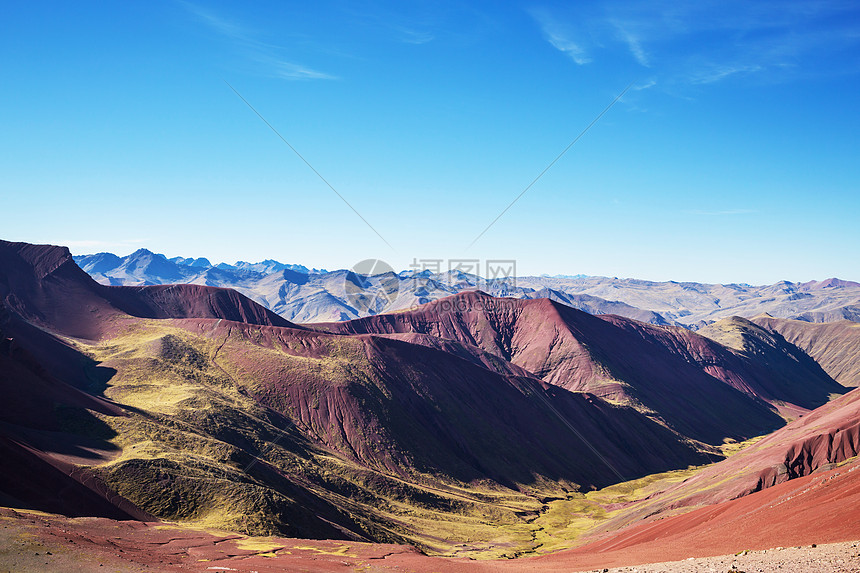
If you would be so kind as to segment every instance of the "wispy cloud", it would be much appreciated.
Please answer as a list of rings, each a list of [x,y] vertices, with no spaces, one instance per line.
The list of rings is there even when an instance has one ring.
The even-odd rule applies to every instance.
[[[641,65],[645,67],[649,67],[649,61],[648,56],[645,51],[638,36],[636,35],[624,25],[616,23],[616,27],[620,38],[627,46],[634,59]]]
[[[426,44],[436,39],[433,33],[429,32],[402,26],[395,26],[395,31],[400,41],[408,44],[419,45]]]
[[[344,12],[348,17],[356,33],[372,37],[376,40],[393,42],[418,46],[435,42],[448,43],[457,39],[458,28],[475,15],[466,4],[443,2],[379,2],[351,3],[347,2],[342,4]],[[473,39],[471,30],[468,39]]]
[[[640,84],[637,84],[631,87],[632,90],[637,91],[642,91],[648,89],[657,85],[657,81],[655,78],[651,78]]]
[[[218,33],[232,39],[245,42],[250,41],[251,34],[243,27],[208,10],[189,2],[180,2],[180,4],[196,17],[196,19]]]
[[[709,65],[702,69],[691,72],[688,76],[689,82],[693,84],[709,84],[721,81],[731,76],[737,75],[750,74],[761,71],[763,66],[755,64],[719,64],[717,65]]]
[[[547,41],[579,64],[596,63],[626,54],[639,65],[653,70],[663,86],[701,86],[727,81],[750,80],[780,82],[810,74],[840,73],[838,67],[855,66],[845,73],[855,73],[858,66],[843,55],[860,47],[860,24],[855,3],[836,0],[813,2],[802,0],[763,0],[757,3],[738,0],[704,0],[688,3],[666,0],[644,3],[633,0],[606,0],[598,4],[577,3],[568,7],[539,8],[529,11]]]
[[[201,24],[226,39],[243,52],[248,61],[263,66],[262,72],[273,77],[291,80],[326,80],[337,79],[336,76],[319,71],[285,58],[281,54],[284,48],[262,41],[260,34],[234,20],[190,2],[180,0],[180,4]]]
[[[96,240],[85,240],[61,240],[57,241],[58,244],[72,248],[96,248],[106,246],[112,244],[104,241]]]
[[[555,48],[564,53],[576,63],[582,65],[589,63],[593,60],[586,55],[585,51],[580,46],[569,39],[559,34],[547,33],[547,39]]]
[[[546,40],[554,47],[566,55],[578,65],[589,64],[592,60],[581,46],[571,39],[569,31],[563,29],[562,25],[545,11],[534,11],[532,15],[539,25]]]
[[[336,79],[334,76],[295,64],[287,62],[278,62],[274,71],[274,75],[285,79],[300,80],[327,79]]]

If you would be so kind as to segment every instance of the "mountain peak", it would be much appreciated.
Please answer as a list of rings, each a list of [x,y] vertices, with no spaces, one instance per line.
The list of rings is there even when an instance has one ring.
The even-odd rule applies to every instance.
[[[168,260],[166,256],[162,254],[153,252],[145,248],[140,248],[124,258],[130,260],[149,259],[153,258],[157,258],[162,259],[166,261]]]

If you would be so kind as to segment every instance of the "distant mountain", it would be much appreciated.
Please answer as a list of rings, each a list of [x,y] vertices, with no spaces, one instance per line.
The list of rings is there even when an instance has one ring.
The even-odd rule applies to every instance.
[[[267,260],[256,263],[240,261],[233,265],[222,263],[212,266],[208,259],[165,258],[143,249],[123,258],[107,253],[76,256],[75,261],[101,284],[138,285],[186,283],[233,288],[292,322],[305,323],[349,320],[386,312],[402,311],[467,290],[480,289],[493,296],[529,299],[547,298],[595,315],[613,314],[657,325],[676,325],[697,329],[721,319],[733,316],[749,318],[765,313],[775,317],[815,322],[842,320],[860,321],[860,283],[835,279],[797,283],[782,281],[772,285],[754,286],[743,284],[718,285],[687,282],[660,282],[579,275],[517,277],[516,281],[490,280],[459,271],[449,271],[437,273],[408,271],[362,278],[348,270],[324,271]]]
[[[860,284],[836,279],[798,283],[782,281],[772,285],[754,286],[743,284],[718,285],[687,282],[660,282],[600,277],[588,277],[580,279],[561,279],[522,277],[517,280],[517,287],[538,289],[547,288],[568,294],[589,295],[608,300],[621,302],[640,309],[651,311],[663,317],[667,322],[697,328],[720,319],[735,316],[750,318],[765,313],[781,318],[793,318],[814,322],[857,317],[860,306]]]
[[[797,320],[779,319],[764,315],[752,319],[755,323],[778,334],[816,360],[826,372],[842,385],[849,387],[860,387],[860,323],[844,320],[831,323],[814,324]]]
[[[576,279],[587,278],[589,275],[581,274],[570,275],[568,274],[557,274],[555,275],[541,274],[540,277],[553,278],[572,279]]]
[[[548,288],[544,288],[531,293],[524,294],[522,298],[531,299],[550,299],[594,315],[612,314],[645,322],[658,325],[669,325],[664,317],[655,312],[634,307],[625,303],[616,301],[610,301],[597,297],[585,294],[570,294]]]
[[[182,283],[199,283],[208,269],[217,269],[225,272],[221,280],[226,282],[258,279],[265,275],[286,270],[304,274],[324,271],[310,270],[302,265],[286,264],[270,259],[257,263],[239,261],[232,265],[224,263],[214,265],[205,257],[196,258],[174,257],[169,259],[161,254],[154,253],[146,249],[141,249],[124,257],[119,257],[110,253],[100,253],[92,255],[78,255],[73,257],[76,263],[100,282],[115,285],[142,285]]]
[[[177,258],[168,259],[163,255],[154,253],[145,249],[140,249],[124,257],[118,257],[109,253],[102,253],[73,257],[75,262],[85,271],[104,284],[123,285],[144,285],[182,283],[190,282],[188,279],[200,272],[200,269],[184,262],[190,259]]]
[[[239,261],[234,265],[237,269],[257,272],[263,274],[268,274],[281,271],[288,270],[300,273],[307,274],[311,272],[308,268],[302,265],[286,264],[270,259],[257,263],[250,263],[243,261]]]
[[[188,266],[195,267],[208,268],[213,266],[208,259],[202,257],[197,259],[193,258],[174,257],[168,260],[178,265]]]

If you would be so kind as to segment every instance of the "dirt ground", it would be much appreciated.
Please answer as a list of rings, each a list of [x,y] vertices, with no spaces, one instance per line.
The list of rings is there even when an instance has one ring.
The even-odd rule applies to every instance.
[[[843,542],[811,546],[777,548],[766,550],[743,552],[738,555],[728,555],[679,561],[606,569],[597,569],[596,571],[615,573],[700,573],[708,572],[721,573],[777,573],[855,573],[860,571],[860,553],[857,542]]]

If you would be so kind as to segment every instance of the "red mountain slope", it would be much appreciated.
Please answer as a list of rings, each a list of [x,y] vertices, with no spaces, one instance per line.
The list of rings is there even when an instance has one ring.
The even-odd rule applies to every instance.
[[[89,470],[75,467],[69,460],[97,462],[100,455],[109,454],[112,448],[103,434],[83,436],[69,427],[84,425],[99,429],[100,423],[90,412],[111,416],[121,416],[125,413],[120,407],[104,399],[92,395],[55,377],[15,339],[9,337],[10,316],[0,304],[0,438],[0,456],[4,461],[0,477],[0,504],[38,509],[71,515],[96,515],[121,519],[152,519],[147,514],[116,494]],[[43,448],[50,448],[56,455],[44,454]]]
[[[188,330],[224,342],[219,352],[223,366],[257,401],[290,417],[307,437],[367,466],[406,475],[413,469],[443,473],[463,482],[488,478],[509,486],[530,482],[537,476],[573,482],[586,487],[604,485],[664,466],[681,467],[708,459],[682,445],[677,437],[632,409],[611,404],[587,394],[569,392],[525,375],[500,374],[445,351],[380,336],[344,336],[224,322],[216,325],[209,321],[176,321]],[[318,374],[299,358],[323,361],[345,355],[350,357],[347,363]],[[267,373],[280,372],[276,379]]]
[[[766,401],[762,381],[750,373],[748,365],[720,344],[680,328],[655,326],[612,315],[594,316],[546,299],[536,300],[495,299],[478,291],[457,295],[419,307],[416,311],[381,315],[340,323],[321,325],[321,329],[345,333],[420,333],[475,346],[513,363],[547,382],[570,390],[590,392],[612,400],[633,404],[660,419],[682,434],[708,443],[717,444],[727,437],[742,438],[760,434],[781,426],[783,422]]]
[[[100,294],[117,308],[130,315],[143,318],[217,318],[253,324],[299,328],[291,323],[232,289],[186,284],[176,285],[132,286],[128,287],[105,286]]]
[[[737,426],[752,433],[775,416],[765,401],[800,391],[750,367],[758,354],[744,346],[734,351],[699,335],[610,316],[598,318],[546,301],[500,301],[477,294],[447,300],[450,306],[327,326],[331,332],[231,321],[228,315],[265,323],[268,316],[229,292],[177,288],[105,290],[84,279],[57,249],[5,243],[0,244],[0,390],[0,453],[15,462],[0,475],[2,502],[80,515],[147,518],[146,512],[178,520],[238,508],[240,520],[258,519],[252,526],[286,535],[349,539],[409,540],[411,513],[429,511],[438,520],[478,511],[467,485],[480,485],[479,497],[514,500],[491,508],[515,528],[521,525],[523,493],[597,486],[706,460],[674,433],[634,410],[563,388],[598,389],[651,409],[680,431],[717,440]],[[627,528],[584,549],[513,563],[453,564],[474,570],[563,570],[587,566],[737,550],[739,534],[746,548],[856,537],[860,489],[853,466],[781,483],[857,454],[860,437],[859,395],[852,392],[781,429],[752,447],[649,500],[627,516],[641,516],[762,491],[684,514]],[[375,552],[382,564],[440,569],[440,563],[402,552],[392,559]],[[258,571],[289,568],[290,555],[259,562]],[[773,337],[744,326],[771,358]],[[67,345],[60,333],[101,338]],[[195,553],[195,558],[225,557],[217,550]],[[384,334],[347,332],[364,328]]]
[[[623,526],[645,519],[650,520],[673,513],[679,509],[719,503],[738,498],[813,473],[831,469],[834,465],[845,461],[860,453],[860,390],[853,390],[789,424],[725,460],[704,469],[690,478],[640,503],[634,509],[608,521],[601,529],[613,533]]]
[[[856,462],[848,466],[790,481],[745,497],[701,508],[685,514],[630,527],[600,541],[587,544],[573,550],[496,566],[497,570],[557,572],[638,565],[657,562],[684,560],[688,558],[730,554],[745,550],[769,549],[779,546],[796,546],[856,540],[860,534],[860,470]],[[742,557],[737,564],[742,568]]]
[[[0,299],[10,311],[23,318],[37,324],[50,327],[68,335],[86,338],[97,338],[117,311],[99,294],[103,288],[90,278],[74,263],[67,248],[0,241]]]

